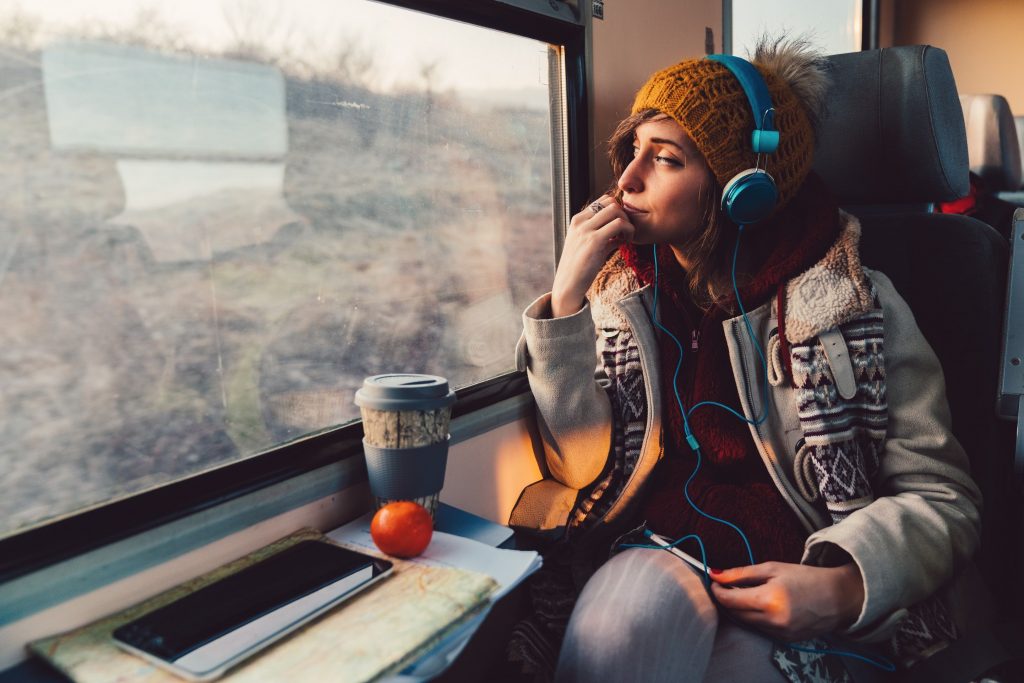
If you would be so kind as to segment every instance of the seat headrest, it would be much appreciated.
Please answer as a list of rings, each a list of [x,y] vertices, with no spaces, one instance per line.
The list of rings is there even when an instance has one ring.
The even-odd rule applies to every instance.
[[[834,83],[819,131],[814,169],[826,182],[842,205],[949,201],[969,194],[968,158],[964,123],[953,75],[945,51],[931,46],[903,46],[830,56]]]
[[[981,94],[965,94],[960,96],[966,130],[970,170],[983,178],[991,191],[1015,191],[1021,186],[1021,155],[1015,123],[1009,104],[1005,98],[999,95]]]

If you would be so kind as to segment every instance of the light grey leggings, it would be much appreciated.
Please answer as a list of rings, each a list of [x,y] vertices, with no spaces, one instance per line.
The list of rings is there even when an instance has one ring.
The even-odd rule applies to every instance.
[[[771,663],[772,644],[769,639],[735,625],[719,616],[698,574],[683,561],[667,552],[644,549],[629,549],[608,560],[586,584],[571,616],[556,673],[556,683],[632,681],[684,683],[693,682],[785,683],[786,679]]]

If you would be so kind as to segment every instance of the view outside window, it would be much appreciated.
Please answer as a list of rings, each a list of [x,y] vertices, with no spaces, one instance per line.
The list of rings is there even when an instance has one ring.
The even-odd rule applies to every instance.
[[[803,0],[730,0],[732,8],[732,54],[744,57],[751,53],[760,35],[776,36],[784,33],[790,36],[802,36],[808,39],[815,48],[826,54],[838,54],[860,51],[862,42],[862,0],[822,0],[818,2],[807,2]]]
[[[137,0],[48,0],[42,3],[0,4],[0,473],[0,536],[263,451],[291,440],[359,418],[352,394],[367,375],[395,371],[440,374],[460,388],[511,370],[524,305],[551,285],[553,226],[548,62],[556,52],[545,43],[364,0]]]

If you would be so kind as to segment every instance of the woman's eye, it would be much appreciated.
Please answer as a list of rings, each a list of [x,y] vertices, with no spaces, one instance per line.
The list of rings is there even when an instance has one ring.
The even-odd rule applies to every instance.
[[[633,157],[635,158],[639,153],[639,146],[634,145],[632,148]]]
[[[682,166],[681,162],[678,161],[673,158],[665,156],[656,156],[654,161],[672,166]]]

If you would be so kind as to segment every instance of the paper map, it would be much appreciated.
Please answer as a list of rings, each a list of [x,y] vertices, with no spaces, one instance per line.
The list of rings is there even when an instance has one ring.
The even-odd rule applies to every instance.
[[[263,683],[267,681],[360,683],[397,670],[487,604],[497,584],[488,576],[451,567],[431,567],[395,560],[394,574],[226,673],[220,680],[226,683]],[[64,634],[30,643],[29,648],[78,683],[176,683],[182,679],[116,647],[110,634],[121,625],[302,540],[324,537],[316,530],[303,530],[231,563],[112,616]]]

